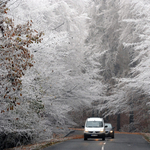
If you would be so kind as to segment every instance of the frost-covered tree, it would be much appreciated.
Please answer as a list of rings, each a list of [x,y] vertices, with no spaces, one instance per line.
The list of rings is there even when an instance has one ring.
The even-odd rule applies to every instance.
[[[41,37],[44,33],[36,31],[32,27],[32,20],[27,22],[27,23],[15,25],[13,19],[8,17],[7,13],[6,2],[1,1],[0,8],[3,19],[1,19],[1,29],[2,33],[0,39],[0,80],[0,105],[0,120],[1,124],[0,129],[1,134],[6,134],[13,131],[20,132],[24,129],[30,129],[33,133],[36,127],[35,122],[39,121],[38,110],[43,108],[43,105],[37,106],[26,99],[26,93],[22,89],[22,77],[26,74],[27,70],[31,68],[34,65],[33,56],[28,48],[32,43],[41,43]],[[28,134],[26,131],[24,136]]]
[[[32,56],[27,48],[33,41],[38,42],[42,40],[38,38],[43,34],[37,35],[32,35],[34,31],[30,29],[31,25],[32,25],[31,22],[26,23],[28,24],[23,25],[19,25],[15,27],[14,26],[12,19],[7,18],[3,21],[3,25],[4,35],[1,39],[2,43],[1,48],[1,82],[2,80],[1,87],[1,96],[4,101],[8,101],[11,106],[11,110],[14,104],[15,106],[18,98],[20,99],[20,96],[22,96],[21,89],[21,82],[20,78],[25,74],[25,70],[29,69],[28,68],[28,67],[32,67],[33,65],[32,59],[33,55]],[[13,105],[10,104],[12,103]]]
[[[147,79],[149,78],[148,72],[149,72],[148,66],[149,59],[148,44],[147,40],[149,31],[148,25],[147,27],[149,15],[147,7],[148,1],[139,1],[94,1],[92,11],[90,11],[92,20],[90,28],[89,35],[86,41],[89,47],[90,51],[87,51],[87,57],[90,63],[93,68],[91,69],[93,72],[93,77],[101,81],[105,81],[105,96],[101,98],[99,107],[100,111],[105,110],[105,115],[117,114],[118,113],[135,111],[140,110],[141,114],[148,115],[142,108],[147,108],[146,103],[148,102],[149,96],[148,86],[149,84]],[[143,120],[138,120],[137,123]]]
[[[67,113],[72,110],[78,110],[77,106],[81,106],[85,103],[89,104],[90,100],[88,96],[88,102],[84,97],[85,93],[89,93],[90,87],[86,78],[88,78],[87,74],[85,74],[85,65],[83,64],[84,50],[84,40],[87,35],[87,26],[86,22],[88,18],[86,12],[88,6],[89,0],[82,1],[79,3],[72,0],[50,1],[47,0],[43,1],[11,1],[7,4],[10,10],[7,15],[15,17],[15,24],[22,23],[31,18],[33,23],[33,28],[44,31],[45,34],[43,38],[43,42],[38,44],[39,45],[34,44],[28,47],[34,56],[33,61],[35,61],[34,66],[29,70],[27,70],[25,76],[22,76],[22,85],[23,83],[22,92],[25,94],[24,99],[26,99],[29,104],[29,110],[38,115],[44,121],[40,121],[39,126],[36,128],[38,133],[43,124],[51,130],[52,128],[54,132],[58,132],[56,127],[62,125],[66,128],[65,124],[73,124],[70,119],[67,118]],[[42,135],[45,136],[50,132],[43,132]],[[87,89],[83,88],[83,87],[88,85]],[[43,110],[43,103],[44,105],[44,113]],[[52,134],[48,135],[51,136]]]
[[[145,0],[138,2],[140,1],[133,0],[135,1],[122,1],[122,3],[120,3],[120,7],[121,7],[120,11],[122,15],[120,15],[124,25],[126,25],[126,28],[131,27],[130,28],[130,32],[129,36],[125,36],[127,35],[122,33],[121,39],[120,37],[121,41],[123,36],[124,47],[128,49],[132,49],[130,56],[131,56],[131,60],[130,64],[131,68],[130,77],[122,81],[128,84],[132,90],[133,88],[136,92],[137,90],[136,95],[139,95],[136,99],[134,103],[137,106],[132,109],[142,110],[139,112],[146,110],[147,108],[146,103],[150,102],[149,101],[149,89],[148,91],[149,83],[148,84],[149,76],[149,45],[147,41],[149,38],[149,25],[148,27],[149,21],[149,11],[148,6],[149,8],[149,2]],[[128,14],[127,13],[123,15],[123,11],[125,8],[125,10],[129,9],[130,10]],[[136,104],[136,102],[137,104],[140,98],[140,102],[141,103],[139,107]],[[148,116],[148,114],[146,111],[144,117]],[[143,94],[145,98],[141,98],[142,97]],[[125,28],[125,34],[127,30]]]

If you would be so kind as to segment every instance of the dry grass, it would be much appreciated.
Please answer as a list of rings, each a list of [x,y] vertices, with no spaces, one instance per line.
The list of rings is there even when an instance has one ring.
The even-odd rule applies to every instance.
[[[123,132],[115,131],[115,133],[120,134],[134,134],[141,135],[141,133],[137,132]]]
[[[71,130],[78,130],[83,131],[85,129],[83,128],[68,128]]]
[[[13,148],[5,149],[8,150],[41,150],[49,146],[51,146],[57,143],[58,143],[68,140],[75,139],[79,139],[83,138],[83,135],[75,135],[77,136],[68,137],[64,138],[52,139],[48,141],[43,142],[30,145],[22,146]]]
[[[141,133],[141,134],[145,139],[147,141],[150,143],[150,133]]]

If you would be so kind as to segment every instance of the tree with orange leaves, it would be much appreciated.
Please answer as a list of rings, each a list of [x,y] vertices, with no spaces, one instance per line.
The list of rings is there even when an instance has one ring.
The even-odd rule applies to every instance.
[[[6,111],[13,110],[14,106],[15,106],[20,103],[16,101],[20,99],[21,99],[23,93],[21,92],[22,90],[22,84],[21,77],[25,74],[26,70],[32,67],[34,62],[33,61],[33,56],[30,52],[28,48],[29,45],[33,43],[37,43],[41,42],[42,38],[40,37],[44,34],[42,32],[38,33],[38,31],[32,29],[32,20],[28,21],[27,23],[22,25],[20,24],[16,26],[14,25],[14,21],[12,18],[4,17],[8,10],[6,7],[7,1],[6,2],[0,1],[0,16],[4,16],[0,18],[0,28],[1,32],[0,41],[0,95],[1,99],[0,100],[1,106],[3,106],[1,112],[2,113]]]

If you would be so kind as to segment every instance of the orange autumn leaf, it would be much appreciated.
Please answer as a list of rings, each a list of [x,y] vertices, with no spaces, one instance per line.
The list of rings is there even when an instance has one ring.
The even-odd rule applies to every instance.
[[[5,111],[3,110],[0,112],[3,113]]]
[[[34,30],[37,34],[39,32],[35,30]]]
[[[13,106],[10,106],[10,110],[13,110]]]
[[[5,93],[4,99],[5,99],[7,95]]]
[[[15,33],[13,33],[12,36],[15,36]]]

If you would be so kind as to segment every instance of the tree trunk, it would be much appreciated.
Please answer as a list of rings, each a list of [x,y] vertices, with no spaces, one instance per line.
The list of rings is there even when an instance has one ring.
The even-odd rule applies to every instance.
[[[120,114],[118,114],[117,117],[117,131],[121,130],[120,129]]]

